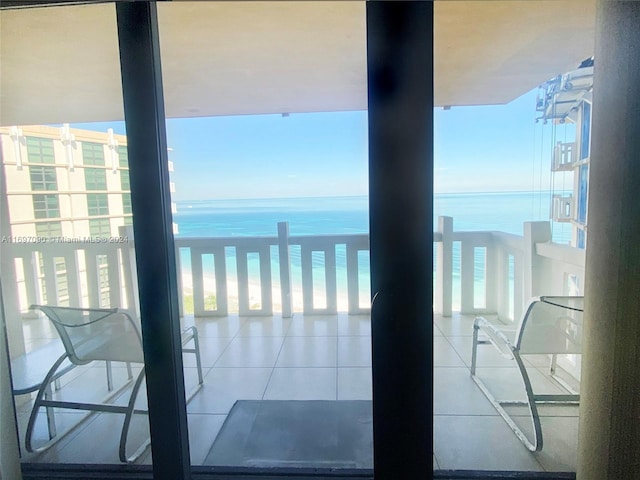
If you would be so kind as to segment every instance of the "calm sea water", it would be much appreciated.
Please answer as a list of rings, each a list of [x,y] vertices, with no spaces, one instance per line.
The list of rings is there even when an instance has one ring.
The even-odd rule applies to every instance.
[[[278,222],[289,221],[290,235],[351,234],[368,232],[368,200],[366,196],[350,197],[187,201],[177,202],[177,213],[173,216],[179,227],[179,237],[276,236]],[[438,194],[434,200],[434,230],[436,230],[438,215],[451,216],[454,220],[454,231],[494,230],[522,235],[524,221],[549,220],[550,192],[519,192],[514,193],[492,193]],[[339,246],[336,253],[338,288],[346,288],[346,251]],[[553,224],[554,242],[567,243],[571,237],[570,226],[565,224]],[[301,282],[300,252],[293,247],[291,254],[293,282]],[[314,255],[314,279],[323,284],[324,269],[322,255]],[[365,266],[360,273],[361,297],[368,298],[368,272],[366,268],[367,258],[361,258]],[[230,251],[227,260],[230,275],[235,276],[235,259]],[[273,277],[278,283],[277,252],[273,249]],[[459,251],[454,250],[454,276],[459,270]],[[189,257],[187,251],[182,251],[183,268],[189,270]],[[250,275],[258,277],[257,265],[250,265]]]
[[[228,200],[181,201],[177,203],[178,212],[173,216],[179,227],[179,237],[208,237],[277,235],[277,222],[289,221],[291,235],[368,233],[368,201],[366,196],[351,197]],[[549,220],[550,196],[548,192],[518,192],[514,193],[489,193],[443,194],[436,195],[434,203],[434,230],[439,216],[444,215],[454,217],[454,230],[495,230],[522,235],[524,221]],[[569,225],[554,224],[554,240],[565,244],[570,238]]]

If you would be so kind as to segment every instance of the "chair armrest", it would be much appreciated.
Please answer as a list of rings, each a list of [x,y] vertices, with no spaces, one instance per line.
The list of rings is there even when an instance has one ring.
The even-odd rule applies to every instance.
[[[512,358],[516,348],[508,337],[504,333],[503,331],[483,317],[476,317],[474,321],[474,329],[482,332],[487,336],[489,340],[504,357]]]
[[[195,338],[199,337],[198,336],[198,332],[196,327],[195,326],[191,326],[183,329],[181,333],[181,339],[183,348],[188,342],[189,342]]]

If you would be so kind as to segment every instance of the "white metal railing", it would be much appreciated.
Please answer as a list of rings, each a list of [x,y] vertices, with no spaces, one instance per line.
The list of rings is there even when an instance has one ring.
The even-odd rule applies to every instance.
[[[287,317],[295,311],[311,314],[332,314],[338,311],[340,298],[351,315],[369,312],[367,295],[361,283],[368,281],[368,263],[360,260],[369,253],[368,234],[345,235],[289,236],[287,223],[280,223],[277,237],[180,238],[175,239],[181,314],[185,314],[185,300],[192,298],[194,316],[223,316],[236,312],[240,315],[271,315],[277,310]],[[584,278],[584,250],[551,243],[550,222],[525,222],[523,236],[497,232],[453,232],[453,218],[441,217],[434,235],[435,259],[434,308],[446,317],[456,310],[464,314],[496,314],[503,319],[518,319],[526,302],[535,295],[562,295],[582,293]],[[4,245],[2,251],[4,301],[7,318],[17,318],[27,313],[29,304],[42,303],[77,306],[115,306],[137,310],[137,299],[134,244],[131,227],[126,227],[120,239],[123,243],[29,243]],[[10,336],[20,336],[20,328],[8,328]]]
[[[565,171],[572,170],[577,160],[577,148],[575,142],[562,143],[558,141],[554,148],[553,157],[553,171]]]

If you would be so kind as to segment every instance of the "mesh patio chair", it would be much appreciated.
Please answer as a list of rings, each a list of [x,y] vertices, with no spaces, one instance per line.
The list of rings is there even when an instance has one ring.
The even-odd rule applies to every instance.
[[[30,309],[37,309],[44,313],[53,324],[62,342],[65,351],[53,364],[43,380],[36,396],[28,422],[25,443],[28,452],[43,452],[74,428],[69,429],[61,435],[55,435],[55,420],[51,412],[53,408],[61,408],[87,411],[87,415],[99,412],[115,413],[124,415],[119,446],[119,457],[122,462],[133,462],[144,452],[151,442],[147,440],[131,455],[127,455],[127,438],[133,414],[147,414],[146,410],[135,409],[135,403],[145,375],[141,335],[137,324],[126,311],[118,309],[79,308],[32,305]],[[50,384],[59,376],[60,366],[70,363],[74,365],[85,365],[95,361],[122,362],[127,364],[129,381],[119,389],[113,392],[101,403],[94,403],[52,400]],[[199,388],[203,381],[197,328],[191,327],[182,332],[183,352],[192,353],[196,356]],[[34,448],[32,438],[36,420],[42,406],[46,409],[50,436],[49,441],[38,448]],[[133,383],[127,405],[117,405],[109,402]],[[142,368],[134,380],[130,364],[140,364]],[[193,341],[193,349],[183,347]]]
[[[557,355],[581,355],[582,348],[583,297],[570,296],[543,296],[532,300],[514,333],[515,337],[511,341],[505,328],[491,323],[483,317],[477,317],[474,322],[471,373],[473,379],[506,422],[530,451],[541,451],[544,444],[538,408],[538,404],[575,405],[579,402],[579,393],[557,375]],[[524,385],[526,400],[497,400],[487,386],[477,375],[477,347],[484,344],[493,344],[504,357],[514,360]],[[558,394],[535,394],[524,359],[527,355],[548,355],[550,359],[549,376],[559,388],[566,393]],[[527,406],[533,427],[534,437],[531,441],[504,408],[509,406]],[[485,335],[486,339],[479,339],[480,332]]]

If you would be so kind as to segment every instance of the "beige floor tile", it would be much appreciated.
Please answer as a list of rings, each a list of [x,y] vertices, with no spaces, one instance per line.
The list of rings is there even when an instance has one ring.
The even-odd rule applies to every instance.
[[[238,337],[281,337],[286,336],[292,320],[289,318],[283,318],[279,316],[269,317],[271,316],[257,316],[255,317],[247,317],[244,323],[238,333]]]
[[[289,337],[285,339],[275,367],[337,367],[337,337]]]
[[[288,337],[295,336],[320,337],[329,336],[333,337],[338,335],[338,319],[337,315],[317,315],[304,317],[300,315],[294,315],[287,333]]]
[[[264,395],[264,400],[336,400],[337,368],[275,368]]]
[[[456,351],[450,344],[447,338],[443,337],[434,337],[433,341],[434,353],[434,367],[464,367],[465,364]]]
[[[273,367],[275,364],[281,349],[285,337],[235,337],[214,365],[216,367]]]
[[[204,380],[204,384],[187,406],[187,412],[195,414],[227,414],[236,400],[261,399],[263,395],[272,372],[271,368],[216,368],[210,370]]]
[[[354,315],[338,314],[338,336],[371,336],[371,321],[369,315]]]
[[[337,400],[372,400],[372,376],[371,368],[364,367],[358,368],[339,368],[337,372]]]
[[[364,336],[359,337],[356,336],[352,337],[338,337],[338,367],[370,367],[372,363],[371,356],[371,338]]]
[[[246,320],[245,318],[240,318],[236,316],[231,316],[227,317],[200,317],[193,320],[192,322],[197,328],[200,337],[232,337],[236,336]],[[185,326],[191,322],[185,322]]]

